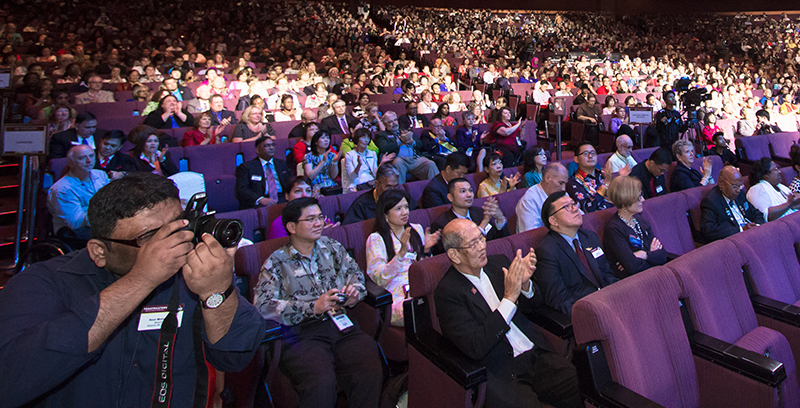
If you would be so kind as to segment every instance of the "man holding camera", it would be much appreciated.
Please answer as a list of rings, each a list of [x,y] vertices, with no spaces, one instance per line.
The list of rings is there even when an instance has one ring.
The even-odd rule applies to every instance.
[[[242,370],[251,360],[264,335],[265,323],[252,305],[239,295],[232,284],[233,248],[224,248],[212,236],[204,234],[195,246],[195,232],[186,230],[177,188],[166,178],[148,173],[135,173],[110,183],[96,193],[90,202],[88,212],[93,237],[85,249],[33,265],[11,279],[0,293],[0,389],[6,405],[77,406],[190,406],[206,403],[207,375],[205,360],[221,371],[233,372]]]
[[[304,197],[289,201],[282,211],[282,221],[290,239],[289,243],[272,253],[263,266],[256,286],[254,303],[264,318],[279,322],[284,326],[279,367],[290,379],[293,387],[300,396],[299,407],[336,407],[337,385],[345,392],[350,407],[377,407],[379,402],[382,380],[382,370],[377,344],[345,313],[346,309],[355,305],[366,293],[364,277],[362,272],[340,243],[321,234],[326,221],[315,198]]]

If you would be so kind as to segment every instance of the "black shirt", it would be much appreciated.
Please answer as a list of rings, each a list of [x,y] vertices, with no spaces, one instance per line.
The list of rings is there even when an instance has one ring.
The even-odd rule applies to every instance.
[[[638,178],[642,183],[642,194],[645,199],[667,194],[666,182],[664,174],[658,177],[653,177],[652,173],[647,169],[646,164],[647,160],[635,165],[631,172],[630,176]]]

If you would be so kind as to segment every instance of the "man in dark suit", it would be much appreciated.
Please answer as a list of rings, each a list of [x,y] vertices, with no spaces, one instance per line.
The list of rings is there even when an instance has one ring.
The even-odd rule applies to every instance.
[[[460,152],[456,152],[449,155],[446,159],[444,169],[435,177],[430,180],[423,191],[421,199],[421,208],[431,208],[442,205],[450,204],[450,200],[447,198],[448,192],[448,184],[450,180],[464,177],[468,172],[470,161],[466,155]]]
[[[413,101],[406,103],[406,113],[398,118],[399,125],[401,129],[406,129],[425,128],[429,126],[429,121],[426,116],[418,113],[418,103]]]
[[[211,120],[211,126],[219,126],[236,125],[238,121],[235,116],[234,112],[225,109],[224,104],[224,98],[216,93],[209,98],[209,111],[212,115]]]
[[[89,112],[78,114],[75,120],[75,127],[54,134],[51,138],[49,144],[49,159],[65,158],[69,149],[76,145],[84,144],[96,149],[96,139],[94,136],[97,130],[97,121],[96,116]]]
[[[765,222],[762,212],[748,202],[743,187],[743,180],[739,171],[734,166],[724,166],[719,175],[719,183],[712,189],[708,193],[701,202],[701,216],[700,227],[702,238],[707,242],[715,241],[754,227]]]
[[[180,101],[187,101],[195,98],[191,91],[188,87],[180,86],[175,78],[167,77],[161,82],[167,90]]]
[[[452,265],[437,286],[433,296],[442,333],[461,351],[487,368],[486,407],[541,407],[540,401],[560,407],[579,407],[582,403],[577,384],[577,370],[565,359],[553,353],[547,340],[517,308],[530,310],[542,301],[540,291],[531,280],[537,262],[533,249],[524,258],[520,249],[512,263],[503,255],[487,257],[485,238],[476,224],[468,220],[454,220],[445,227],[443,235],[444,247]]]
[[[96,151],[96,157],[94,169],[103,170],[108,174],[109,179],[117,179],[123,176],[128,172],[136,171],[136,164],[130,155],[119,152],[125,139],[125,134],[119,130],[114,130],[105,133],[99,141],[99,147]]]
[[[432,233],[443,229],[449,222],[455,219],[467,219],[472,220],[489,240],[501,238],[508,236],[509,232],[507,225],[507,219],[501,210],[495,198],[489,197],[482,207],[473,207],[474,193],[472,186],[466,178],[452,179],[448,185],[448,193],[447,197],[452,203],[451,208],[439,216],[430,224]],[[441,239],[432,249],[433,254],[439,254],[445,252]]]
[[[238,166],[236,170],[236,197],[240,204],[239,209],[245,209],[285,202],[284,194],[292,176],[284,160],[274,159],[275,147],[275,142],[271,137],[259,137],[255,142],[257,157]]]
[[[605,256],[598,236],[592,231],[581,229],[583,220],[578,206],[573,199],[564,192],[557,192],[550,195],[542,206],[542,219],[545,226],[550,230],[535,251],[538,262],[538,271],[535,277],[537,285],[542,290],[545,304],[571,316],[572,305],[579,299],[619,280],[612,271]]]
[[[666,181],[665,175],[669,168],[672,161],[672,156],[669,150],[661,148],[653,152],[649,159],[638,164],[631,170],[630,176],[638,178],[642,183],[642,194],[645,199],[667,194]]]
[[[340,99],[333,103],[334,114],[324,118],[320,122],[320,129],[330,135],[350,134],[351,133],[362,126],[359,120],[353,116],[346,113],[346,102]]]

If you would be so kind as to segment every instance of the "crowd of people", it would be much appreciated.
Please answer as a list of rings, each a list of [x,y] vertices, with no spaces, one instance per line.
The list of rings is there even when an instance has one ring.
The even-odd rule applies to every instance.
[[[10,120],[49,124],[49,159],[67,158],[68,166],[49,191],[48,206],[56,235],[82,241],[87,249],[33,268],[31,274],[50,283],[52,270],[91,270],[100,282],[72,297],[73,304],[50,305],[74,284],[53,284],[49,299],[40,291],[24,305],[38,300],[50,308],[37,319],[22,319],[13,304],[34,289],[34,282],[15,277],[0,294],[0,322],[23,323],[2,335],[0,352],[11,363],[22,364],[44,349],[64,351],[45,380],[26,373],[38,386],[16,396],[22,404],[41,397],[72,406],[101,371],[82,367],[91,358],[108,373],[119,372],[120,390],[97,396],[97,405],[145,405],[157,360],[143,362],[138,376],[123,375],[122,365],[145,360],[128,343],[145,331],[155,345],[161,323],[133,322],[129,315],[164,312],[189,317],[177,333],[196,330],[211,363],[220,370],[239,371],[254,354],[266,318],[284,326],[280,366],[300,396],[300,406],[333,406],[340,388],[352,406],[377,406],[383,382],[378,346],[345,312],[364,298],[367,278],[385,288],[392,296],[391,326],[403,326],[410,265],[427,257],[445,253],[452,265],[434,294],[441,330],[462,352],[488,366],[487,406],[525,406],[539,400],[557,406],[580,406],[575,367],[552,351],[541,334],[517,308],[543,304],[569,316],[576,300],[648,268],[666,263],[669,256],[643,214],[645,200],[691,188],[716,184],[702,201],[701,233],[707,243],[785,216],[800,209],[800,176],[783,186],[778,163],[766,157],[749,165],[749,191],[745,192],[739,161],[717,120],[735,120],[737,137],[797,130],[800,55],[799,20],[785,16],[605,17],[590,13],[525,13],[362,5],[355,10],[328,3],[242,3],[235,6],[153,0],[139,4],[58,4],[46,0],[35,4],[18,3],[2,5],[2,67],[13,71],[15,98]],[[236,167],[236,196],[241,210],[285,204],[264,237],[289,239],[264,262],[251,304],[231,288],[232,253],[207,235],[198,243],[179,230],[177,192],[165,178],[181,173],[168,148],[226,143],[253,144],[257,157]],[[526,117],[527,104],[548,109],[553,96],[574,96],[575,119],[590,129],[574,148],[572,162],[550,162],[550,151],[524,143],[525,129],[541,119]],[[76,105],[118,102],[129,91],[131,102],[141,102],[142,123],[133,129],[100,131],[96,114],[76,111]],[[367,266],[363,272],[341,243],[322,235],[323,229],[374,219],[375,226],[365,243]],[[521,248],[513,259],[486,255],[486,241],[539,228],[548,230],[538,248]],[[631,155],[637,135],[626,108],[652,107],[655,151],[639,163]],[[697,110],[697,144],[685,138],[688,120],[678,109],[683,102],[677,82],[706,93]],[[173,397],[188,400],[197,344],[177,342],[183,351],[174,371],[182,373]],[[316,196],[360,192],[340,221],[327,219]],[[600,167],[597,134],[604,115],[610,115],[616,150]],[[603,238],[582,226],[585,214],[612,208],[616,211],[605,226]],[[499,203],[510,191],[522,189],[513,232]],[[417,208],[449,207],[427,228],[410,221],[410,213]],[[382,110],[372,97],[390,93],[404,111]],[[520,105],[509,106],[513,83],[530,83]],[[413,197],[400,186],[414,179],[427,183],[420,197]],[[69,334],[70,344],[48,339],[48,323]],[[719,156],[725,166],[714,181],[710,156]],[[278,139],[291,139],[285,160],[275,151]],[[286,135],[275,132],[276,121],[296,124]],[[179,141],[162,130],[190,128]],[[790,164],[800,171],[800,149],[794,148]],[[502,93],[498,98],[477,89],[479,83]],[[471,173],[486,173],[476,186],[466,176]],[[157,260],[174,267],[146,271]],[[469,293],[481,296],[476,303],[465,301]],[[629,93],[623,102],[608,96]],[[466,101],[458,90],[473,91]]]

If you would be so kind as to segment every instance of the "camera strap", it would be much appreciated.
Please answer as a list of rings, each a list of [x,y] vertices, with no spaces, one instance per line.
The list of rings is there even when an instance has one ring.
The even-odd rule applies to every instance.
[[[178,326],[177,314],[179,299],[178,289],[180,284],[177,275],[174,280],[172,291],[168,307],[168,314],[162,323],[159,336],[156,369],[155,386],[152,399],[151,407],[166,408],[170,407],[170,402],[173,384],[172,383],[172,361]]]

